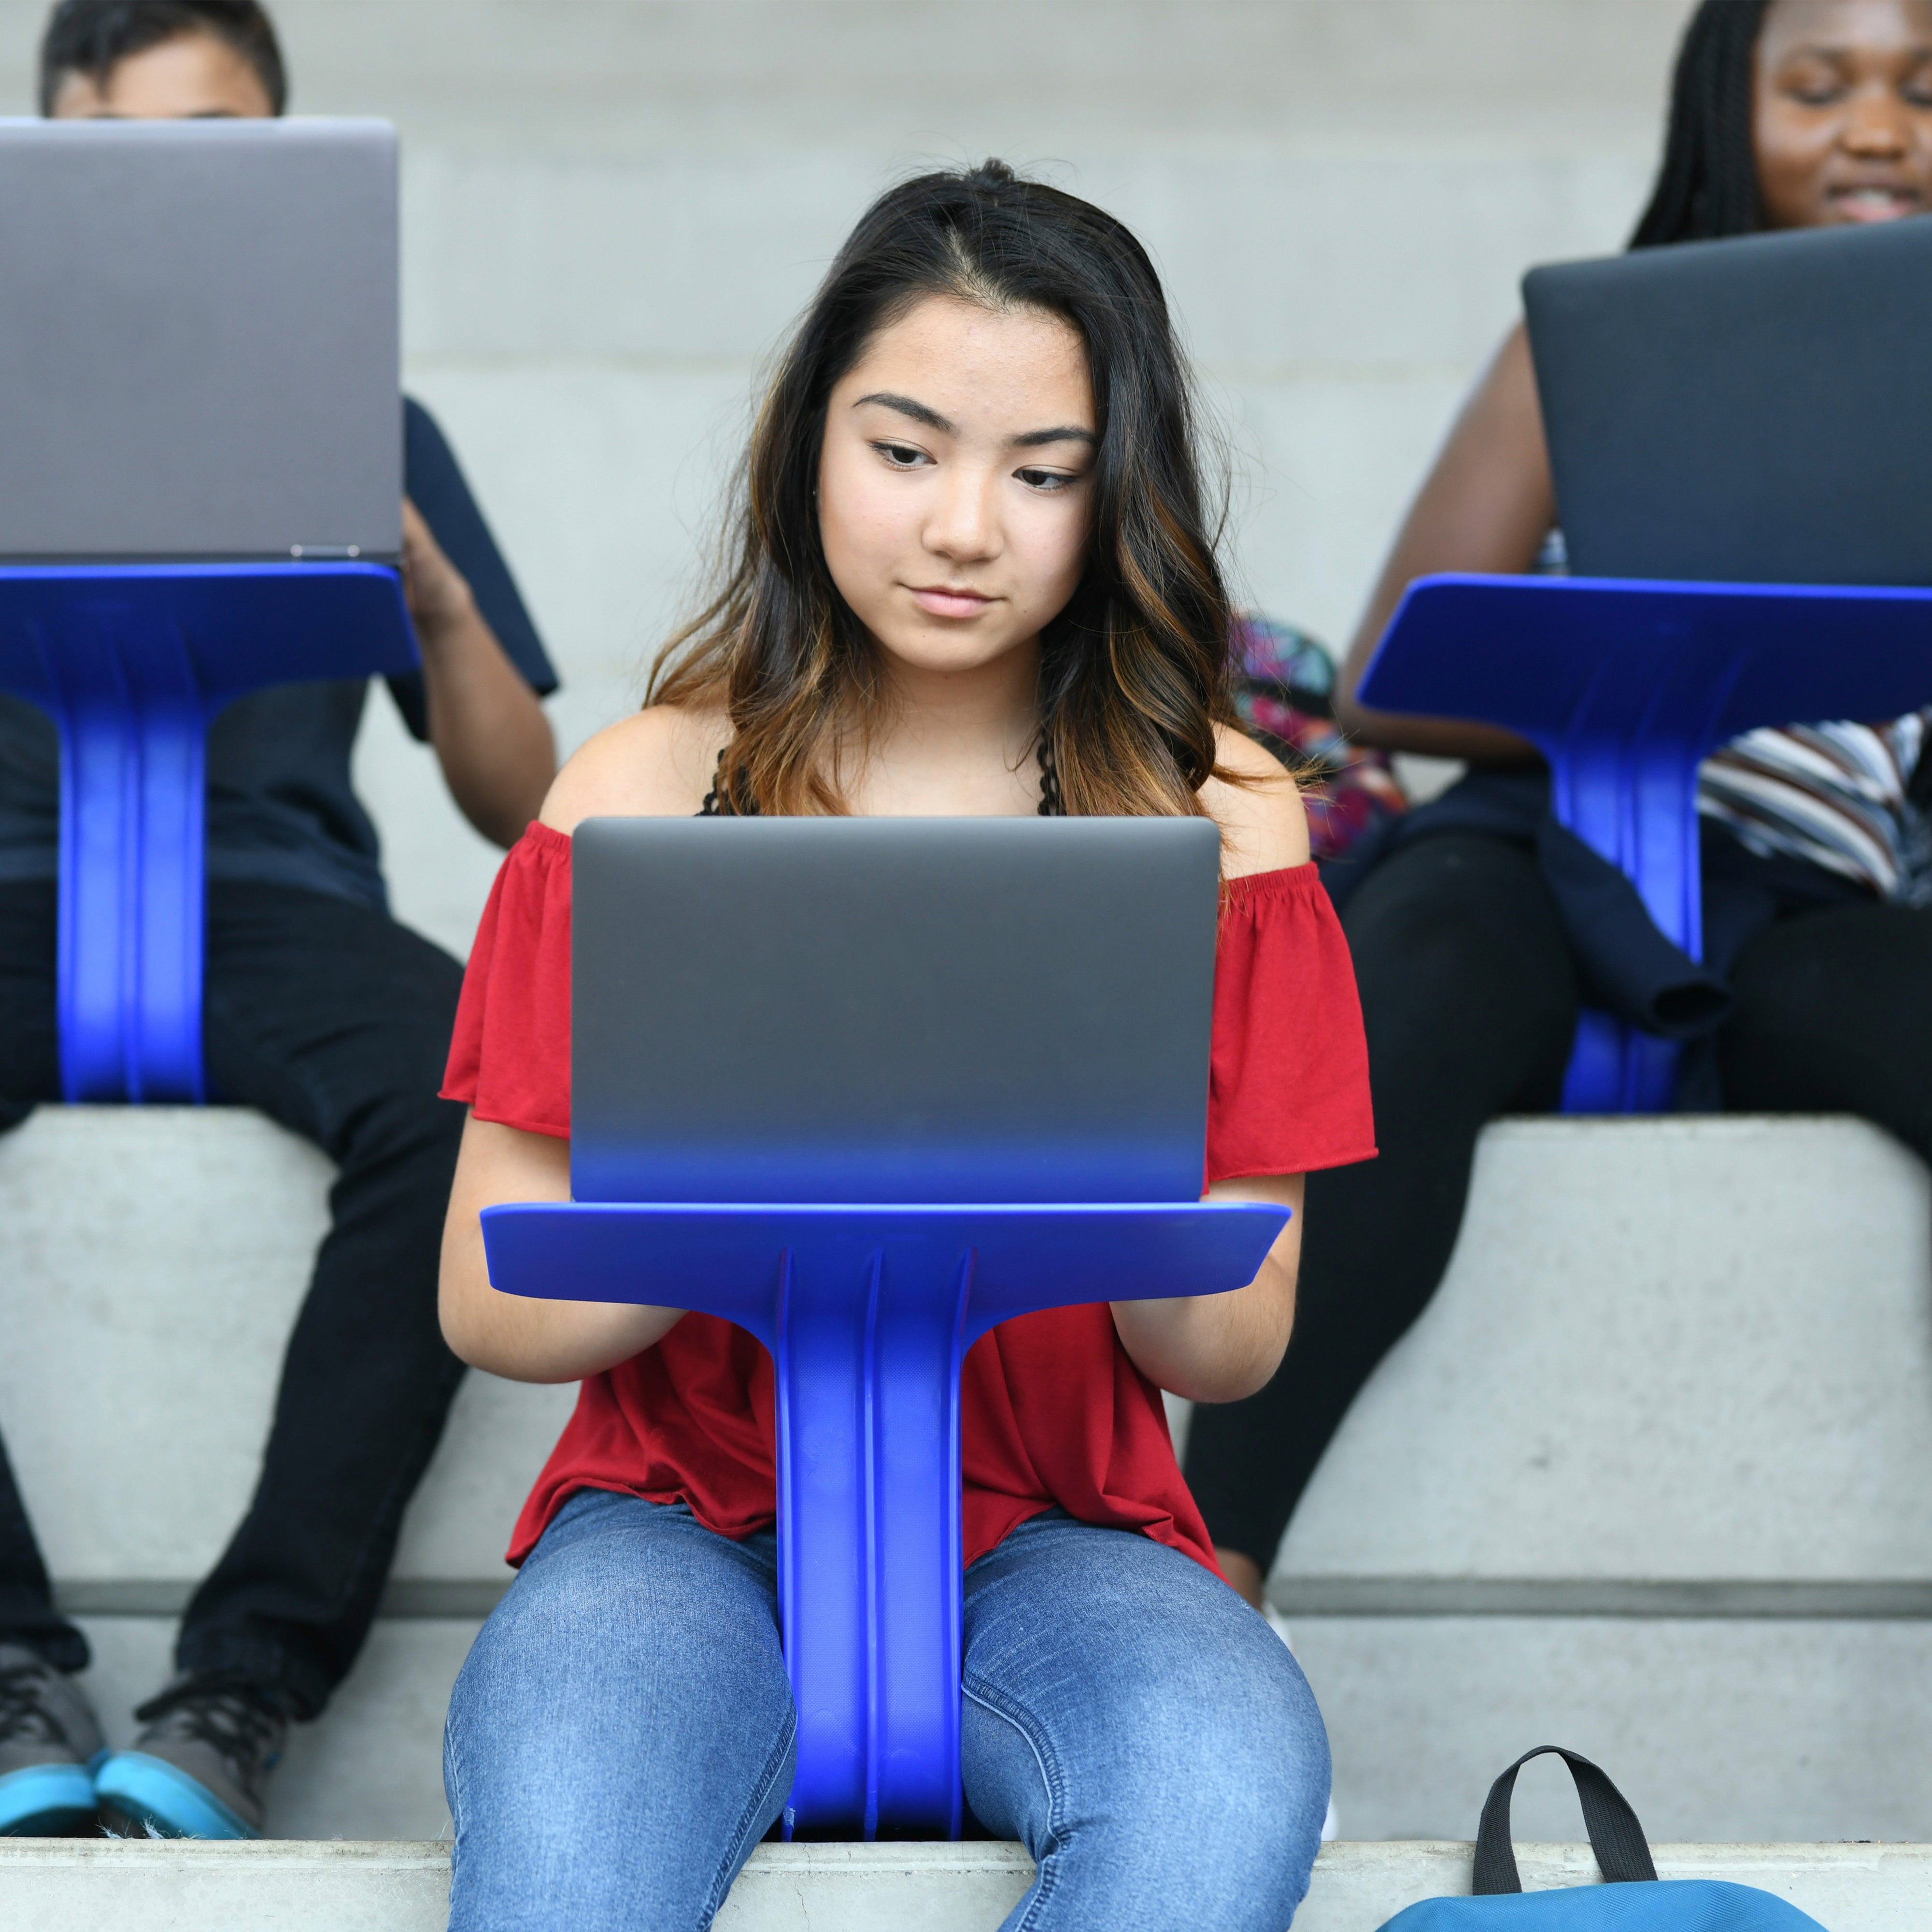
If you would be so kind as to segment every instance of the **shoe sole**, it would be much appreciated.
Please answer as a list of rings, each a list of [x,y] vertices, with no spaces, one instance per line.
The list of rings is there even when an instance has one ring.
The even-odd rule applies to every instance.
[[[199,1780],[161,1759],[136,1751],[122,1751],[111,1755],[94,1780],[93,1796],[100,1810],[122,1822],[164,1838],[224,1840],[257,1838],[260,1834]]]
[[[86,1768],[78,1763],[30,1766],[0,1777],[0,1835],[60,1835],[95,1819],[96,1805],[93,1782]]]

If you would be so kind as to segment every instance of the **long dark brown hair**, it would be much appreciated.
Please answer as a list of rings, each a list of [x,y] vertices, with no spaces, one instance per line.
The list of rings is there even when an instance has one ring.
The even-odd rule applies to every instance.
[[[658,655],[650,702],[723,707],[734,730],[718,772],[717,806],[727,812],[842,813],[841,754],[865,742],[883,698],[874,644],[832,582],[820,542],[815,496],[829,394],[878,334],[923,298],[948,296],[995,310],[1035,310],[1064,318],[1084,341],[1098,420],[1086,567],[1072,598],[1041,634],[1040,754],[1066,812],[1083,814],[1198,815],[1200,788],[1216,772],[1215,726],[1235,722],[1228,682],[1232,614],[1216,554],[1221,520],[1204,490],[1192,382],[1151,262],[1127,229],[1098,208],[989,161],[968,170],[928,174],[890,190],[868,210],[842,250],[778,364],[760,407],[743,465],[715,595]]]
[[[1755,53],[1772,0],[1702,0],[1686,27],[1675,64],[1664,158],[1651,200],[1630,240],[1632,249],[1747,234],[1762,226],[1753,128]]]

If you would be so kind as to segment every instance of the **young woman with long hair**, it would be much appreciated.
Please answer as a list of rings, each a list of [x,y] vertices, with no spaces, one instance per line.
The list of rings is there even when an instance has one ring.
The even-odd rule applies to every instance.
[[[447,1090],[472,1108],[447,1228],[442,1318],[457,1353],[499,1375],[584,1383],[579,1404],[517,1528],[518,1579],[470,1654],[450,1708],[446,1775],[456,1828],[452,1928],[706,1924],[790,1789],[795,1721],[777,1624],[772,1369],[761,1348],[726,1322],[674,1310],[518,1300],[490,1289],[477,1216],[490,1203],[568,1197],[569,831],[593,814],[1206,814],[1220,826],[1225,860],[1208,1142],[1210,1193],[1300,1204],[1304,1172],[1372,1151],[1358,1018],[1345,947],[1314,875],[1294,781],[1229,722],[1229,612],[1196,448],[1190,384],[1154,271],[1130,234],[1100,210],[990,164],[892,190],[860,222],[779,364],[753,432],[721,588],[659,664],[651,703],[579,752],[500,876],[473,951]],[[966,1550],[963,1761],[967,1803],[986,1830],[1025,1841],[1040,1874],[1010,1925],[1285,1927],[1306,1888],[1327,1798],[1328,1754],[1319,1715],[1294,1660],[1222,1580],[1169,1446],[1159,1391],[1226,1400],[1259,1387],[1280,1360],[1293,1312],[1298,1216],[1250,1286],[1227,1295],[1070,1309],[1006,1323],[968,1354],[962,1402]]]
[[[1451,827],[1448,812],[1423,814],[1346,899],[1343,917],[1361,987],[1382,1156],[1376,1164],[1315,1180],[1296,1340],[1274,1382],[1252,1400],[1196,1415],[1186,1469],[1228,1576],[1256,1602],[1290,1516],[1357,1391],[1435,1293],[1459,1233],[1478,1133],[1497,1115],[1556,1106],[1580,1010],[1577,956],[1528,839]],[[1719,752],[1702,771],[1706,965],[1728,978],[1729,1014],[1698,1046],[1688,1100],[1744,1111],[1856,1112],[1932,1156],[1932,937],[1924,827],[1913,794],[1932,775],[1918,760],[1924,719],[1754,732]],[[1632,247],[1920,214],[1932,207],[1932,0],[1703,0],[1690,19],[1677,61],[1663,164]],[[1556,508],[1528,345],[1519,326],[1476,386],[1400,530],[1344,667],[1338,713],[1360,741],[1506,766],[1534,757],[1507,732],[1463,722],[1379,714],[1352,702],[1352,691],[1408,583],[1431,572],[1528,572],[1552,537]],[[1465,785],[1495,786],[1494,773],[1480,770]]]

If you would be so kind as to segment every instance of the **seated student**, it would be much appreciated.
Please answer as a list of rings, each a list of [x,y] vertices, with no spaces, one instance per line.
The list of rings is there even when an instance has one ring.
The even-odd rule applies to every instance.
[[[452,1928],[705,1925],[788,1796],[796,1729],[776,1612],[772,1382],[764,1351],[724,1321],[674,1310],[515,1300],[489,1287],[478,1216],[490,1203],[568,1197],[570,830],[587,814],[1210,814],[1222,831],[1225,878],[1208,1145],[1211,1195],[1300,1204],[1304,1172],[1372,1151],[1360,1041],[1347,956],[1314,872],[1293,781],[1231,723],[1230,619],[1191,437],[1190,387],[1155,273],[1134,238],[1101,211],[991,163],[908,182],[875,203],[838,255],[778,368],[753,433],[728,580],[660,661],[652,703],[573,758],[500,878],[472,952],[446,1089],[471,1105],[445,1241],[444,1330],[466,1360],[508,1377],[584,1382],[579,1405],[516,1529],[517,1580],[472,1649],[452,1700],[445,1766],[456,1831]],[[1293,1311],[1298,1214],[1252,1284],[1226,1296],[1072,1308],[1007,1322],[970,1351],[964,1376],[965,1799],[986,1828],[1028,1844],[1040,1875],[1010,1923],[1040,1927],[1286,1926],[1306,1888],[1328,1794],[1328,1754],[1319,1715],[1294,1661],[1220,1579],[1171,1450],[1159,1390],[1224,1400],[1258,1387],[1280,1358]]]
[[[1518,838],[1474,830],[1456,795],[1416,814],[1344,902],[1343,918],[1362,989],[1382,1158],[1312,1184],[1300,1322],[1281,1372],[1259,1396],[1193,1418],[1186,1469],[1227,1574],[1256,1602],[1288,1518],[1358,1389],[1432,1295],[1457,1239],[1478,1133],[1497,1115],[1556,1106],[1579,1014],[1579,956],[1532,852],[1533,813]],[[1856,1112],[1932,1155],[1932,913],[1920,794],[1924,718],[1753,733],[1717,753],[1702,774],[1706,964],[1729,979],[1730,1015],[1686,1064],[1684,1102],[1750,1111]],[[1918,214],[1932,206],[1932,0],[1706,0],[1691,18],[1678,61],[1662,169],[1632,246]],[[1353,688],[1408,580],[1435,571],[1528,572],[1550,538],[1556,510],[1528,343],[1519,326],[1476,387],[1402,526],[1344,668],[1340,716],[1366,742],[1504,766],[1534,755],[1507,733],[1468,722],[1384,715],[1352,703]],[[1534,781],[1478,771],[1461,790],[1492,806]]]
[[[368,689],[361,680],[273,688],[235,703],[214,724],[208,754],[206,1052],[218,1090],[314,1141],[339,1165],[329,1232],[290,1345],[259,1486],[244,1522],[188,1609],[176,1655],[179,1675],[145,1706],[135,1752],[104,1767],[103,1802],[123,1820],[208,1838],[260,1830],[265,1784],[289,1720],[316,1715],[358,1654],[386,1578],[404,1509],[435,1447],[463,1368],[442,1344],[434,1310],[439,1232],[463,1118],[436,1090],[461,983],[458,963],[388,916],[374,827],[350,788],[350,754]],[[511,579],[436,424],[416,404],[406,409],[405,578],[424,668],[390,685],[410,730],[432,742],[455,800],[480,832],[508,846],[532,818],[556,770],[553,740],[536,695],[556,682]],[[281,111],[284,82],[272,27],[251,0],[65,0],[52,16],[42,54],[42,104],[55,116],[266,116]],[[52,1608],[46,1572],[3,1454],[0,1456],[0,1831],[43,1831],[92,1820],[85,1763],[100,1747],[99,1728],[70,1674],[88,1664],[84,1637]],[[61,1096],[54,1005],[58,775],[52,725],[27,704],[0,699],[0,1126]],[[142,1484],[122,1471],[128,1509],[142,1508]]]

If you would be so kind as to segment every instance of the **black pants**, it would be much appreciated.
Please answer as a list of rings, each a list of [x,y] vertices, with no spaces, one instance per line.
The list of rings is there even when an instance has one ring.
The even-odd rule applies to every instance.
[[[1551,896],[1528,851],[1474,833],[1446,833],[1418,840],[1376,868],[1347,902],[1343,922],[1354,956],[1366,1028],[1380,1158],[1309,1178],[1296,1326],[1282,1370],[1262,1392],[1240,1403],[1196,1408],[1190,1430],[1186,1472],[1214,1540],[1268,1568],[1296,1505],[1357,1392],[1427,1304],[1444,1273],[1461,1225],[1477,1138],[1484,1124],[1504,1113],[1547,1112],[1558,1103],[1579,1008],[1576,970]],[[1742,949],[1730,972],[1736,1006],[1714,1042],[1723,1104],[1736,1111],[1856,1112],[1932,1159],[1932,913],[1876,904],[1810,868],[1761,868],[1779,914]],[[1814,885],[1792,890],[1796,872],[1812,874]]]
[[[215,883],[209,889],[204,1035],[209,1074],[227,1100],[254,1107],[314,1143],[338,1164],[330,1228],[288,1347],[261,1477],[247,1516],[187,1611],[176,1652],[180,1670],[269,1688],[303,1718],[319,1713],[363,1644],[392,1558],[403,1512],[434,1450],[463,1370],[441,1340],[436,1306],[440,1244],[464,1111],[437,1098],[462,974],[456,961],[382,914],[346,900],[280,886]],[[0,1127],[18,1125],[35,1102],[59,1099],[55,994],[55,892],[51,884],[0,884]],[[85,1666],[85,1638],[53,1610],[45,1568],[4,1455],[0,1453],[0,1640],[27,1643],[64,1670]]]

